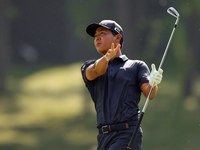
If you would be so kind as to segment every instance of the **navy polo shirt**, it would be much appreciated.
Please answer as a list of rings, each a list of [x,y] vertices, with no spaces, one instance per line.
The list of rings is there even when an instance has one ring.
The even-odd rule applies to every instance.
[[[86,61],[81,67],[82,77],[95,105],[95,107],[97,114],[97,119],[98,127],[108,124],[114,124],[126,121],[137,120],[139,112],[138,104],[140,100],[141,95],[141,91],[140,86],[144,83],[149,82],[149,70],[147,65],[143,61],[137,60],[130,60],[124,55],[114,59],[114,60],[109,62],[108,67],[105,74],[102,75],[92,81],[87,80],[85,73],[87,67],[90,65],[95,63],[95,60]]]

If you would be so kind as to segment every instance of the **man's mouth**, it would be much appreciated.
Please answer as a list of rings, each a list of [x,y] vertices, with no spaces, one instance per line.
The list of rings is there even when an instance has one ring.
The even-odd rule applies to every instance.
[[[99,47],[101,44],[102,43],[96,43],[96,47]]]

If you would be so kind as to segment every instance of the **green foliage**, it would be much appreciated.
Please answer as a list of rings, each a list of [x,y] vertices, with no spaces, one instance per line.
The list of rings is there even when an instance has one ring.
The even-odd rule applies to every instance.
[[[11,7],[7,8],[6,13],[8,17],[8,18],[12,19],[16,19],[17,18],[19,14],[19,10],[15,7],[13,6],[9,6]]]

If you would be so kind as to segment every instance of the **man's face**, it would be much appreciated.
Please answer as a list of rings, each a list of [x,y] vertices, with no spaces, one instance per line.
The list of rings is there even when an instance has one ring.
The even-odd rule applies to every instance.
[[[94,36],[95,37],[94,42],[94,44],[98,52],[104,55],[105,55],[107,51],[111,48],[111,45],[113,42],[116,46],[116,36],[114,36],[110,30],[106,28],[102,27],[98,27],[100,28],[97,28]]]

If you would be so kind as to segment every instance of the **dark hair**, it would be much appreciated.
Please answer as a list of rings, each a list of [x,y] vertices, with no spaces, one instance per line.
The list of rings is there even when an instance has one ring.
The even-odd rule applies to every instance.
[[[120,33],[117,33],[111,30],[111,31],[114,37],[115,36]],[[120,43],[122,49],[123,40],[121,38]]]

